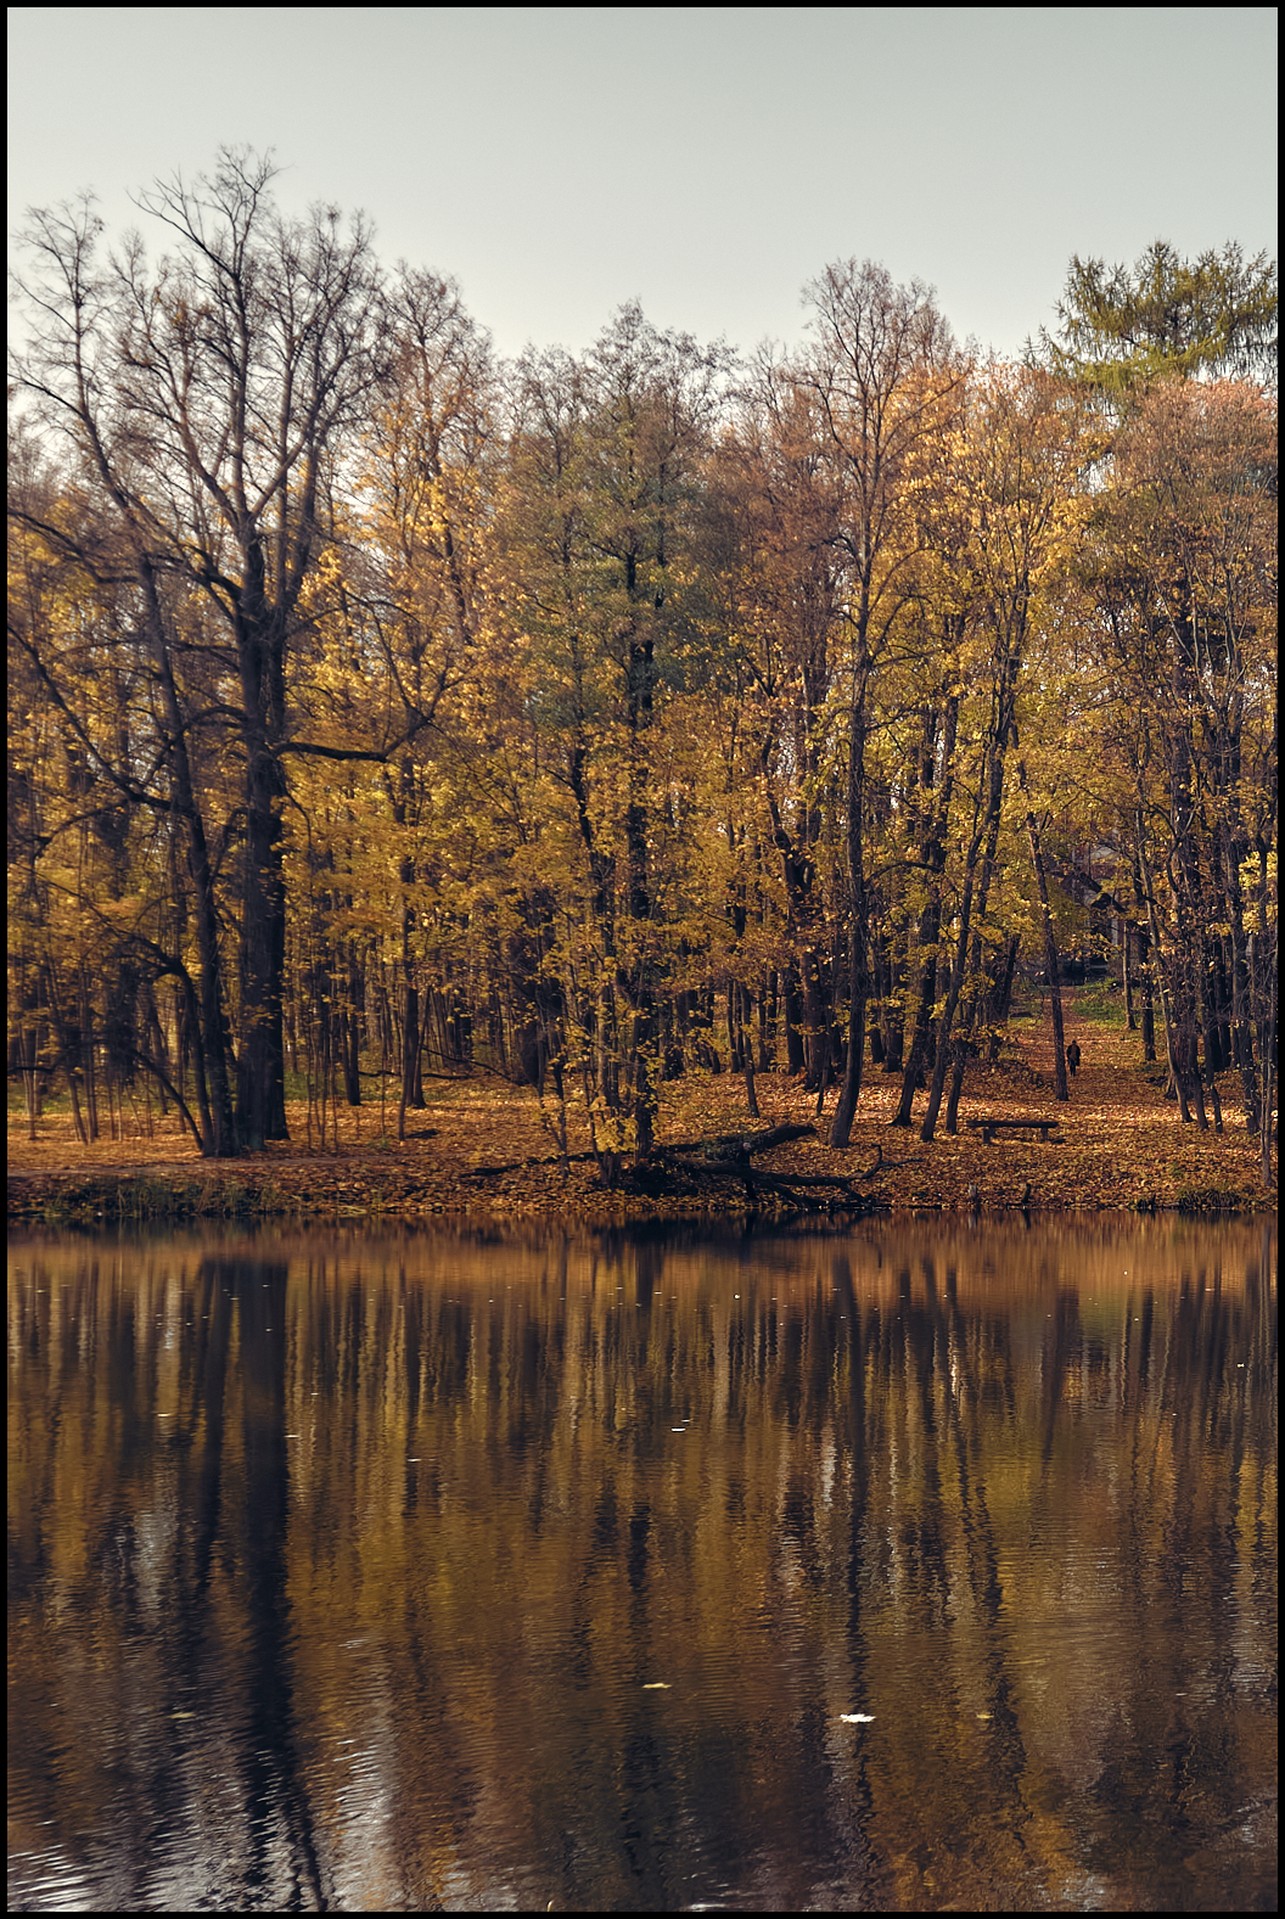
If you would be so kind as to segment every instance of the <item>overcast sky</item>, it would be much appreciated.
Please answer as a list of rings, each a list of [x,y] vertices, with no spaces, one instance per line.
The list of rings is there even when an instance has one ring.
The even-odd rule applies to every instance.
[[[139,219],[126,196],[160,175],[209,169],[220,143],[275,149],[285,207],[326,199],[372,216],[380,254],[452,275],[503,353],[535,343],[585,347],[623,300],[638,297],[651,321],[743,347],[800,336],[802,287],[831,261],[855,255],[932,284],[956,332],[1011,354],[1052,315],[1072,253],[1131,261],[1158,236],[1190,255],[1231,240],[1276,254],[1276,8],[13,8],[9,9],[9,232],[31,207],[93,188],[113,232]]]

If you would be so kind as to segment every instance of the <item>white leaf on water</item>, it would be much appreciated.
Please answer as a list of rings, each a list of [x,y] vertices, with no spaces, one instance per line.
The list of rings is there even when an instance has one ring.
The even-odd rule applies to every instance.
[[[666,1690],[671,1689],[669,1682],[643,1682],[642,1690]]]
[[[843,1713],[838,1716],[842,1723],[853,1724],[864,1724],[873,1723],[874,1715],[863,1713]]]

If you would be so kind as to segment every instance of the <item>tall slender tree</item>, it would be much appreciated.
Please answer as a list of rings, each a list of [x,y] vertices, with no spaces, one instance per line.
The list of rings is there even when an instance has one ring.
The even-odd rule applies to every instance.
[[[895,623],[912,596],[908,559],[916,543],[908,496],[916,462],[933,436],[945,430],[961,375],[951,336],[929,289],[917,282],[898,287],[881,265],[851,260],[831,266],[808,292],[812,310],[812,342],[799,379],[813,395],[824,439],[842,486],[838,539],[844,556],[847,761],[845,804],[848,897],[846,959],[848,1009],[845,1073],[830,1136],[833,1146],[847,1146],[861,1086],[870,980],[868,887],[865,856],[867,785],[866,759],[877,673]]]

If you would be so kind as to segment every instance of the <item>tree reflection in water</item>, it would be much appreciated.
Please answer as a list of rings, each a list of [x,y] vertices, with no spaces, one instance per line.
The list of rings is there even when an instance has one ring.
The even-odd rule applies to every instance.
[[[279,1236],[14,1243],[10,1300],[10,1868],[14,1906],[528,1908],[1083,1906],[1255,1910],[1275,1904],[1275,1241],[1260,1227],[1156,1224],[1017,1231],[877,1225],[844,1239],[627,1238],[591,1241]]]

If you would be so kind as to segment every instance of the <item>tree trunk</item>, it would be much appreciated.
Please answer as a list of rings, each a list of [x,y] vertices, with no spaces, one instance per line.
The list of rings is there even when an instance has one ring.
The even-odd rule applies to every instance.
[[[287,1138],[284,1098],[283,982],[285,953],[285,896],[281,841],[285,782],[277,750],[284,732],[283,640],[261,605],[262,557],[256,541],[251,543],[246,558],[246,609],[237,611],[237,641],[247,752],[245,791],[246,824],[241,902],[240,997],[236,1119],[238,1141],[243,1149],[258,1150],[268,1141]]]
[[[997,843],[1002,797],[1006,749],[1012,722],[1012,691],[1016,676],[1017,656],[1010,653],[1003,662],[985,798],[969,843],[959,913],[959,928],[945,1003],[939,1024],[932,1082],[919,1136],[927,1143],[934,1138],[949,1069],[953,1074],[947,1122],[952,1131],[965,1070],[965,1052],[954,1040],[953,1029],[966,977],[969,947],[972,942],[975,901],[978,917],[984,912]]]
[[[792,959],[785,968],[782,980],[782,994],[786,1047],[787,1071],[791,1077],[805,1072],[806,1056],[802,1029],[806,1016],[796,963]]]
[[[850,917],[847,958],[849,1004],[845,1073],[830,1136],[830,1145],[838,1150],[848,1147],[861,1087],[869,981],[867,957],[867,900],[864,868],[863,821],[865,770],[866,717],[862,697],[853,702],[848,774],[847,844],[850,887]]]
[[[1057,946],[1051,911],[1049,891],[1038,820],[1028,803],[1026,826],[1040,905],[1046,971],[1049,990],[1053,1029],[1055,1096],[1060,1102],[1069,1100],[1063,1015]],[[1025,761],[1018,759],[1019,781],[1023,794],[1029,798]]]

